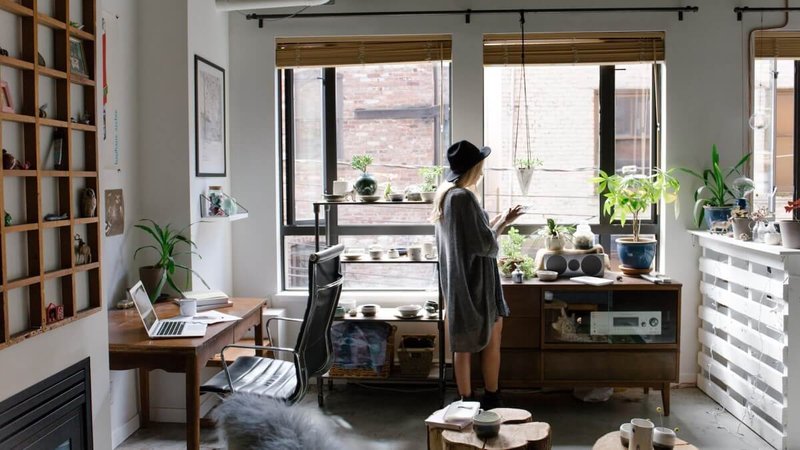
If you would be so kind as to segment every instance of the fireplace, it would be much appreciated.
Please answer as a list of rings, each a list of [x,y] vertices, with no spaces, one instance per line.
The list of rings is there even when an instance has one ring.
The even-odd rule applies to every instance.
[[[0,448],[19,448],[35,450],[75,450],[92,448],[92,432],[90,370],[89,357],[80,362],[32,386],[0,403]]]

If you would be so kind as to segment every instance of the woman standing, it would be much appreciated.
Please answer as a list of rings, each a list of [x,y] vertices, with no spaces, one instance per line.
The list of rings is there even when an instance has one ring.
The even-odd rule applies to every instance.
[[[504,298],[496,259],[498,252],[497,236],[523,213],[518,204],[490,220],[473,193],[483,174],[483,161],[491,152],[490,148],[479,149],[469,141],[460,141],[449,148],[447,153],[450,169],[435,198],[432,219],[436,225],[436,234],[440,268],[440,281],[446,306],[446,314],[451,350],[454,354],[455,375],[459,395],[465,400],[475,400],[470,377],[471,353],[480,353],[485,392],[481,403],[484,410],[502,406],[498,388],[502,318],[510,314]]]

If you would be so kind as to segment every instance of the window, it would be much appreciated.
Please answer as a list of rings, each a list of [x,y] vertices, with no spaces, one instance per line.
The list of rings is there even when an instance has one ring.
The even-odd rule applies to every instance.
[[[450,63],[436,58],[444,54],[441,48],[425,44],[423,58],[433,61],[409,61],[394,63],[367,63],[334,65],[322,67],[291,67],[280,69],[282,124],[282,156],[284,284],[285,289],[307,289],[307,256],[314,251],[314,202],[321,199],[323,191],[330,191],[334,179],[353,181],[361,174],[349,166],[352,156],[369,152],[375,160],[368,170],[379,182],[380,193],[388,182],[396,192],[421,181],[418,171],[421,167],[441,164],[440,156],[450,141]],[[377,205],[353,206],[342,205],[331,209],[328,223],[322,224],[322,245],[326,235],[330,237],[328,244],[343,243],[350,247],[401,247],[433,239],[433,227],[428,221],[430,205],[381,206]],[[345,289],[434,289],[438,281],[432,264],[350,264],[345,266]],[[374,57],[368,44],[356,57]],[[315,61],[328,57],[327,53],[315,56]]]
[[[489,66],[485,67],[484,118],[485,142],[494,150],[487,162],[484,189],[486,210],[492,215],[516,203],[529,206],[528,213],[518,221],[517,226],[523,233],[532,233],[550,217],[560,223],[571,224],[588,221],[606,249],[613,256],[616,251],[613,239],[617,234],[630,233],[630,222],[624,227],[609,222],[601,212],[601,198],[590,181],[598,167],[608,171],[634,170],[639,173],[649,173],[654,165],[657,139],[653,136],[655,108],[653,101],[660,66],[648,63],[610,65],[588,64],[581,65],[541,64],[526,66],[529,121],[525,123],[521,65]],[[523,193],[513,168],[514,159],[526,158],[528,139],[532,155],[543,163],[536,171],[528,193]],[[650,212],[643,217],[642,234],[657,234],[657,216]],[[614,138],[606,142],[602,140],[602,129]],[[602,110],[613,108],[613,114],[603,116]],[[544,246],[540,243],[531,243],[535,247]]]

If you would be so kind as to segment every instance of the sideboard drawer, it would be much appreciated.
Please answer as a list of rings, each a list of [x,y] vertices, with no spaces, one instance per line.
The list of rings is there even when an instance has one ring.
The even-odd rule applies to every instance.
[[[670,351],[614,351],[599,350],[595,351],[553,351],[543,352],[543,376],[545,381],[652,381],[677,381],[677,353]]]
[[[504,297],[513,316],[534,317],[541,317],[540,289],[524,285],[504,285],[503,288]]]
[[[501,355],[501,362],[499,374],[500,384],[503,387],[516,388],[532,386],[541,380],[541,355],[539,351],[512,349],[503,349]],[[471,367],[472,379],[481,382],[482,378],[480,353],[472,356]]]
[[[541,319],[534,317],[518,317],[512,313],[512,316],[503,318],[503,328],[502,333],[501,348],[521,348],[538,349],[540,346],[540,329]]]

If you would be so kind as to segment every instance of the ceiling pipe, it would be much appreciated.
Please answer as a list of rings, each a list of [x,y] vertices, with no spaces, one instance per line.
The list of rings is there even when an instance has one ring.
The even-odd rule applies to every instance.
[[[324,5],[332,0],[216,0],[216,6],[219,11],[235,11],[278,8],[293,7],[306,7]]]

